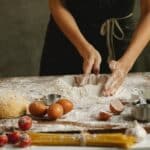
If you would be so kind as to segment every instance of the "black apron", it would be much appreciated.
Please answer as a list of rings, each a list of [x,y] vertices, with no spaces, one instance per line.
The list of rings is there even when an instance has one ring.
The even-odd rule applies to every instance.
[[[118,19],[119,24],[125,34],[122,40],[118,41],[117,39],[113,39],[113,43],[115,51],[115,55],[116,59],[120,58],[123,54],[127,47],[132,33],[134,29],[134,21],[132,16],[126,18],[131,12],[132,14],[134,4],[134,0],[65,0],[64,5],[74,17],[82,33],[85,37],[100,53],[102,57],[101,73],[108,73],[109,71],[108,63],[107,62],[109,53],[108,52],[108,46],[106,43],[106,36],[100,35],[100,28],[105,22],[111,18],[125,18],[123,19]],[[82,65],[83,61],[81,57],[75,48],[69,40],[65,36],[61,31],[55,22],[52,16],[50,16],[50,21],[48,25],[44,46],[41,60],[40,71],[40,75],[51,75],[74,74],[82,74]],[[118,30],[114,29],[116,33],[120,34]]]

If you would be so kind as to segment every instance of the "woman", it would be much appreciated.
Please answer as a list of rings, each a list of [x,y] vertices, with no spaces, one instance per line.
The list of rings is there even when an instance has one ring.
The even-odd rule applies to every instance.
[[[150,0],[141,0],[140,7],[141,5],[141,17],[137,27],[135,30],[131,40],[129,41],[133,28],[133,24],[132,13],[134,4],[134,0],[127,0],[123,1],[117,0],[85,0],[87,1],[79,0],[49,0],[49,4],[51,12],[51,16],[47,32],[41,63],[41,75],[68,74],[78,74],[83,72],[85,74],[95,73],[96,74],[100,72],[103,73],[109,73],[110,70],[112,73],[107,82],[103,90],[103,94],[106,96],[113,95],[117,90],[123,82],[127,74],[130,70],[138,57],[150,39]]]

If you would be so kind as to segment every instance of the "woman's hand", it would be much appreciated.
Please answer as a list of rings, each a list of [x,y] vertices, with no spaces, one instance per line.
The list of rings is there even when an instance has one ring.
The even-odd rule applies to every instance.
[[[81,77],[77,78],[76,78],[78,86],[82,86],[87,84],[90,77],[89,75],[92,73],[97,74],[99,74],[100,70],[101,61],[102,61],[100,53],[91,45],[89,45],[85,48],[79,49],[79,52],[83,59],[83,73],[84,73]]]
[[[49,0],[49,6],[53,17],[55,21],[61,30],[75,47],[82,57],[83,59],[83,72],[86,74],[88,74],[92,72],[97,73],[98,73],[100,69],[101,57],[97,50],[91,45],[80,31],[75,19],[69,11],[64,5],[61,0]]]
[[[111,96],[115,94],[119,88],[123,83],[127,74],[131,67],[128,67],[127,63],[126,62],[116,61],[112,60],[109,64],[109,66],[112,72],[111,76],[109,77],[105,85],[104,86],[104,90],[103,88],[102,94],[105,96]]]
[[[135,62],[138,57],[144,49],[147,44],[150,40],[150,27],[149,29],[150,21],[150,0],[140,0],[141,4],[141,16],[139,22],[131,40],[130,44],[129,44],[128,48],[125,53],[119,61],[111,61],[110,64],[110,69],[112,70],[112,74],[109,78],[104,87],[103,91],[103,95],[108,96],[115,94],[115,93],[123,82],[128,72],[131,68],[132,66]]]
[[[83,72],[84,74],[88,74],[92,73],[97,74],[100,72],[100,66],[102,59],[100,54],[93,46],[89,46],[89,47],[81,52],[80,50],[80,54],[83,58]]]

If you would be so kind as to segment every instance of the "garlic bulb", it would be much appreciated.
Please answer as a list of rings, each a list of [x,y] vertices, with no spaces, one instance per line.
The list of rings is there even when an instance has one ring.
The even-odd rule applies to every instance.
[[[126,132],[127,135],[131,135],[135,137],[136,137],[137,141],[138,142],[142,141],[146,136],[147,134],[146,130],[136,121],[134,121],[133,126],[127,129]]]

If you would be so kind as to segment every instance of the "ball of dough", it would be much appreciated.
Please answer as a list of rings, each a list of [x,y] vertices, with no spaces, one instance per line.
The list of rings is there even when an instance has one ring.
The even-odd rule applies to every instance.
[[[0,92],[0,119],[14,118],[17,117],[21,116],[25,114],[27,109],[26,109],[29,104],[29,100],[28,102],[25,97],[24,97],[20,94],[13,92]]]

